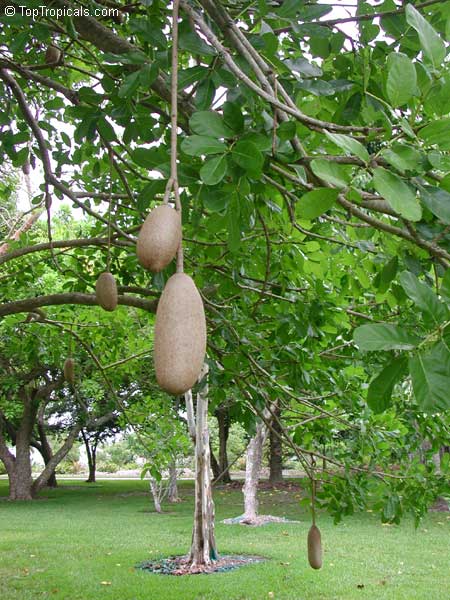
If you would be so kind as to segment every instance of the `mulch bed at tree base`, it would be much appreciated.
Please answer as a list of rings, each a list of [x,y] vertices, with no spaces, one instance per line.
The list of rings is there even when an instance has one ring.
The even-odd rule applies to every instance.
[[[266,491],[282,490],[295,492],[304,491],[305,488],[300,485],[296,482],[286,481],[274,484],[271,483],[267,480],[259,481],[257,490],[262,491]],[[214,484],[214,489],[221,490],[241,490],[245,482],[238,480],[233,480],[231,483],[223,484],[222,483]]]
[[[172,556],[158,560],[146,561],[136,566],[136,568],[156,574],[180,576],[184,575],[207,574],[226,572],[236,569],[249,564],[253,564],[263,562],[269,559],[260,556],[242,555],[222,555],[209,566],[201,566],[190,568],[188,562],[188,556],[185,555],[181,556]]]
[[[259,515],[254,519],[248,520],[242,515],[234,518],[224,519],[221,523],[228,525],[235,525],[235,524],[251,526],[254,527],[266,525],[272,523],[291,524],[296,523],[300,523],[300,521],[288,519],[284,517],[280,517],[271,515]]]
[[[442,497],[438,497],[435,502],[430,508],[429,510],[432,512],[450,512],[450,503],[446,499]]]

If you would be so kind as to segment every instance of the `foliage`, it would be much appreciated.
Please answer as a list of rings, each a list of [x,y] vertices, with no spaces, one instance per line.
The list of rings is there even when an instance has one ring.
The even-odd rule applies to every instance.
[[[331,14],[333,4],[261,1],[256,4],[181,0],[179,56],[179,180],[182,190],[185,264],[204,297],[208,315],[211,406],[232,399],[232,418],[252,434],[257,415],[272,401],[282,398],[285,441],[306,469],[311,455],[332,465],[321,499],[337,518],[366,503],[381,477],[373,472],[383,469],[380,511],[396,519],[400,511],[387,509],[389,503],[422,515],[440,481],[436,470],[408,460],[427,437],[436,445],[448,437],[448,288],[450,257],[449,216],[450,183],[448,21],[447,3],[359,2],[349,33]],[[131,6],[121,3],[124,19],[79,16],[53,20],[47,15],[6,17],[0,34],[2,95],[0,154],[18,167],[34,156],[44,160],[45,179],[33,203],[43,209],[45,192],[82,209],[83,218],[50,216],[54,239],[62,243],[51,252],[44,223],[10,244],[0,284],[2,327],[10,338],[30,306],[45,306],[51,319],[79,323],[78,334],[107,367],[151,348],[154,302],[175,266],[151,277],[139,267],[133,250],[135,235],[149,209],[160,202],[169,170],[169,100],[170,4],[154,1]],[[118,395],[133,392],[146,407],[154,397],[152,368],[131,360],[107,371],[110,384]],[[121,304],[137,302],[144,310],[122,306],[108,316],[95,307],[71,309],[72,304],[93,304],[94,282],[107,263],[109,222],[111,233],[110,265],[123,296]],[[53,41],[66,53],[62,66],[43,66],[45,49]],[[158,423],[161,438],[182,413],[170,411]],[[94,358],[76,345],[84,369]],[[413,479],[398,490],[396,475]]]

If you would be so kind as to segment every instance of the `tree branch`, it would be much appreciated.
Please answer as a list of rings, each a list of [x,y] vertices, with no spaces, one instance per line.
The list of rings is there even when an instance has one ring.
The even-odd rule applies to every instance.
[[[0,317],[25,312],[32,312],[36,309],[45,306],[51,306],[68,304],[94,306],[98,306],[95,295],[75,292],[65,293],[42,296],[11,302],[0,304]],[[138,308],[152,313],[156,312],[157,300],[148,300],[130,296],[118,295],[118,304]]]

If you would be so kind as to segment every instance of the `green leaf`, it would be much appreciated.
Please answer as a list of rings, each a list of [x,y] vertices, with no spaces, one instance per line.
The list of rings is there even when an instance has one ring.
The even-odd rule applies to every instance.
[[[17,152],[13,158],[12,163],[13,161],[13,166],[17,168],[22,166],[28,161],[29,157],[29,149],[28,147],[24,147]]]
[[[420,186],[420,195],[423,202],[427,208],[445,224],[450,224],[450,193],[443,189],[431,186]]]
[[[310,62],[306,58],[300,57],[296,59],[288,59],[284,61],[285,66],[289,68],[290,70],[298,73],[306,77],[322,77],[322,69],[316,65]]]
[[[399,214],[405,218],[412,221],[416,221],[420,220],[422,213],[421,207],[416,198],[414,193],[408,185],[398,176],[378,166],[374,171],[373,184],[377,192],[384,197],[390,206]]]
[[[303,195],[296,206],[299,218],[312,220],[329,210],[334,204],[338,196],[338,190],[330,188],[318,188]]]
[[[228,205],[227,214],[228,242],[228,246],[231,252],[235,252],[239,249],[240,245],[241,238],[240,223],[240,209],[239,200],[237,195],[233,195]]]
[[[391,398],[393,389],[396,383],[398,383],[405,372],[407,363],[405,357],[398,357],[389,361],[387,365],[371,382],[368,389],[367,402],[370,408],[376,413],[384,412],[391,404]]]
[[[416,10],[412,4],[407,4],[405,11],[407,23],[413,27],[417,31],[424,56],[429,59],[435,68],[441,67],[446,55],[446,48],[444,42],[435,30],[421,14]]]
[[[127,98],[133,95],[138,88],[140,83],[140,71],[137,71],[126,76],[123,83],[120,88],[117,95],[121,98]]]
[[[226,155],[219,155],[209,160],[204,164],[200,170],[200,177],[206,185],[215,185],[219,183],[225,177],[227,170],[227,164]]]
[[[140,84],[145,88],[150,88],[150,87],[156,79],[158,75],[159,71],[158,63],[154,62],[155,63],[145,65],[141,68],[140,73]]]
[[[386,87],[387,94],[392,106],[397,107],[401,106],[407,103],[416,92],[417,82],[417,76],[415,67],[411,60],[405,54],[393,52],[389,55],[387,64],[388,72]]]
[[[434,168],[444,172],[450,172],[450,156],[436,150],[432,150],[428,153],[427,158],[430,163]]]
[[[241,133],[244,128],[244,118],[238,103],[228,101],[223,104],[223,119],[226,126],[232,130],[237,133]]]
[[[278,126],[276,133],[280,140],[283,141],[290,140],[294,138],[296,134],[296,123],[293,121],[285,121]]]
[[[404,327],[392,324],[377,324],[365,324],[355,329],[354,334],[354,341],[359,348],[364,351],[395,350],[411,350],[420,342],[420,338],[405,331]]]
[[[443,297],[447,302],[448,303],[450,303],[450,268],[446,270],[442,279],[442,283],[441,285],[440,292]]]
[[[228,205],[230,201],[230,195],[222,191],[215,189],[203,186],[200,192],[200,197],[203,203],[203,206],[208,210],[212,212],[220,212],[224,210]]]
[[[389,287],[390,283],[395,277],[397,273],[398,267],[398,257],[396,256],[389,261],[384,266],[380,274],[380,280],[379,284],[378,289],[380,293],[385,293]]]
[[[369,161],[369,154],[366,148],[358,141],[346,135],[340,134],[331,133],[325,130],[325,136],[329,139],[343,150],[347,154],[356,156],[366,163]]]
[[[164,155],[161,154],[161,149],[156,147],[152,148],[137,148],[131,152],[131,156],[134,162],[138,165],[145,168],[151,169],[155,167],[160,164],[164,159]]]
[[[420,281],[414,274],[408,271],[403,271],[400,275],[399,279],[402,286],[408,296],[416,305],[421,311],[429,315],[437,325],[448,318],[448,308],[438,298],[434,291],[425,283]]]
[[[179,48],[195,54],[207,56],[215,56],[216,54],[215,49],[202,40],[195,32],[187,29],[180,34],[179,39]]]
[[[117,139],[115,132],[111,124],[107,120],[103,115],[97,122],[97,128],[99,133],[107,142],[111,142]]]
[[[416,149],[409,145],[397,143],[398,144],[393,144],[391,148],[384,149],[380,152],[382,157],[399,171],[402,173],[409,171],[415,172],[423,170],[423,158],[420,152]]]
[[[342,166],[335,162],[324,159],[318,159],[311,161],[310,167],[316,176],[333,185],[340,188],[346,187],[349,182],[349,176]]]
[[[421,129],[418,134],[420,138],[430,145],[436,145],[442,150],[450,150],[450,118],[442,118],[444,119],[437,120],[426,126]]]
[[[420,352],[413,356],[409,360],[409,368],[415,397],[420,407],[423,411],[428,413],[444,411],[450,409],[450,352],[444,343],[438,342],[429,352]]]
[[[300,9],[298,0],[284,0],[279,8],[275,11],[278,16],[284,18],[291,18],[295,16]]]
[[[264,162],[264,156],[258,148],[252,141],[242,140],[237,142],[232,151],[232,158],[234,162],[246,170],[251,177],[255,179],[259,179],[262,173],[262,169]]]
[[[199,80],[205,77],[208,72],[208,68],[201,66],[195,66],[180,71],[178,75],[178,87],[180,90],[190,86]]]
[[[226,146],[224,142],[217,140],[211,137],[197,135],[193,135],[184,139],[181,145],[181,148],[184,153],[193,156],[199,156],[213,154],[224,153],[226,149]]]
[[[204,110],[209,109],[214,99],[216,88],[213,81],[211,77],[209,77],[200,82],[195,97],[195,105],[198,110]]]
[[[188,122],[193,133],[210,137],[224,138],[231,137],[233,133],[225,124],[223,118],[217,113],[210,111],[200,111],[193,114]]]

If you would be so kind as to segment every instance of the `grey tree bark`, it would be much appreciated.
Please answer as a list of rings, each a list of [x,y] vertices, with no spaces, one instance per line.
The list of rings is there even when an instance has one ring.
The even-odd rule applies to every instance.
[[[281,411],[279,403],[274,403],[272,411],[273,414],[272,427],[269,434],[269,467],[270,471],[269,476],[269,480],[272,485],[275,485],[283,482],[283,474],[282,470],[283,464],[282,429],[279,421],[281,418]]]
[[[245,482],[243,487],[244,503],[244,513],[242,518],[242,522],[247,523],[251,523],[255,521],[258,515],[258,506],[257,489],[262,465],[263,451],[264,444],[266,439],[268,430],[266,426],[263,422],[258,422],[256,429],[256,434],[250,441],[247,447],[246,458],[246,465]]]
[[[230,483],[231,479],[229,471],[229,467],[227,451],[227,444],[229,435],[230,421],[229,410],[227,406],[221,405],[216,409],[215,414],[218,424],[219,446],[218,462],[219,466],[219,474],[216,480],[225,483]]]
[[[195,418],[193,408],[192,395],[190,391],[185,394],[189,431],[192,438],[195,443],[195,502],[194,521],[191,547],[189,555],[189,567],[193,572],[211,564],[218,556],[215,539],[214,524],[215,515],[211,481],[208,418],[208,391],[207,378],[208,368],[205,363],[202,373],[203,387],[197,394],[197,409]]]
[[[180,501],[178,493],[177,478],[177,473],[176,460],[175,457],[171,463],[170,462],[169,469],[168,492],[168,502],[172,503],[176,503]]]
[[[42,456],[45,466],[49,463],[53,455],[53,451],[51,446],[48,440],[45,428],[44,417],[44,411],[45,405],[42,405],[38,412],[37,425],[37,429],[40,443],[38,448]],[[55,488],[57,487],[57,483],[55,471],[53,471],[48,480],[47,485],[48,487]]]

